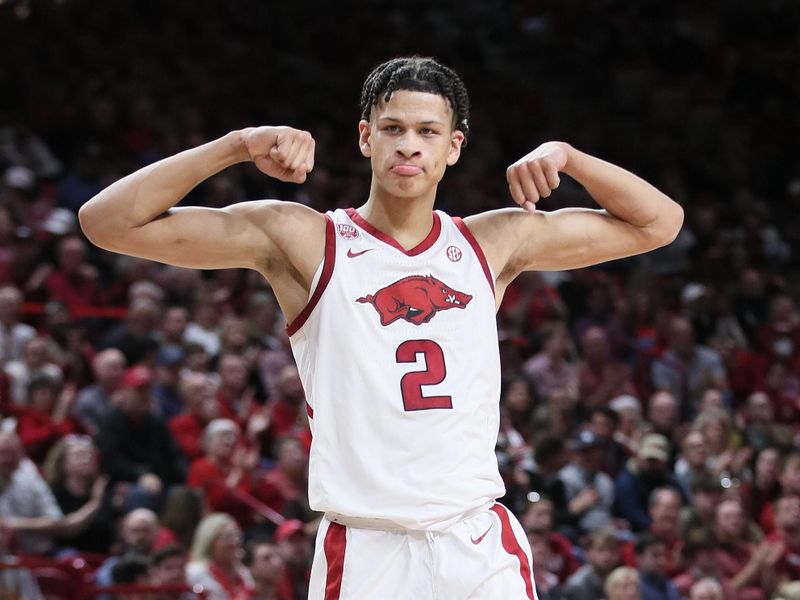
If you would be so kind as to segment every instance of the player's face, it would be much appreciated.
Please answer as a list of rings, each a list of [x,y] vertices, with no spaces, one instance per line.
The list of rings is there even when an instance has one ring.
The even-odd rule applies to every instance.
[[[363,155],[371,160],[374,183],[394,197],[415,198],[429,192],[441,179],[447,166],[453,165],[458,160],[464,136],[461,131],[453,129],[453,113],[446,98],[437,94],[399,90],[393,93],[389,102],[381,102],[373,108],[370,121],[362,120],[359,124],[359,144]]]

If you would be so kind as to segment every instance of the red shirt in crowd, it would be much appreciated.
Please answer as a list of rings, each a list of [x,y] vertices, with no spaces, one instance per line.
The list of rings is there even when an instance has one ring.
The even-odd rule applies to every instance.
[[[206,424],[196,415],[192,413],[182,413],[170,419],[168,426],[177,443],[186,457],[192,460],[202,457],[204,453],[201,444],[203,431]]]
[[[236,521],[240,528],[246,529],[253,524],[253,509],[225,484],[228,472],[207,458],[203,457],[193,461],[190,467],[187,478],[187,486],[202,489],[204,493],[207,505],[212,512],[224,512],[230,514]],[[234,489],[241,494],[252,495],[252,481],[249,473],[244,473],[239,480]]]

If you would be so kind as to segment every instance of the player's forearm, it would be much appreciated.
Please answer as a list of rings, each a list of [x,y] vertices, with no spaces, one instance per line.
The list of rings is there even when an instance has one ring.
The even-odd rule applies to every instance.
[[[248,160],[249,156],[241,138],[241,131],[234,131],[216,140],[174,155],[142,168],[110,185],[82,206],[79,212],[81,226],[88,238],[93,241],[102,238],[114,238],[127,230],[141,226],[157,218],[184,198],[196,185],[227,167]]]
[[[563,171],[584,186],[598,204],[615,217],[637,227],[658,238],[674,239],[683,223],[683,210],[679,205],[646,181],[624,169],[575,149],[569,146],[567,162]]]

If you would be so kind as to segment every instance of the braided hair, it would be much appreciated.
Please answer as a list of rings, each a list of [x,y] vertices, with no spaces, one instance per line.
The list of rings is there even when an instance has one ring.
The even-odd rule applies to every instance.
[[[415,56],[392,59],[376,67],[367,77],[362,88],[361,99],[362,118],[369,121],[371,109],[381,101],[388,102],[395,91],[400,90],[416,91],[437,94],[447,99],[454,114],[454,128],[461,131],[466,136],[462,145],[466,146],[466,139],[469,129],[469,100],[466,88],[462,80],[453,70],[431,58]]]

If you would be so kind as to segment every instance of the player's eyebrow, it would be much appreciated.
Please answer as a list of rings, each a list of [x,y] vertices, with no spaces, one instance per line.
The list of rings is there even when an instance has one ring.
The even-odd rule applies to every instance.
[[[444,125],[440,120],[431,119],[419,121],[415,124],[422,125]],[[400,123],[404,122],[402,119],[390,116],[382,116],[377,119],[380,121],[388,121]]]

